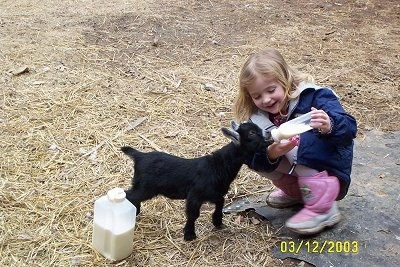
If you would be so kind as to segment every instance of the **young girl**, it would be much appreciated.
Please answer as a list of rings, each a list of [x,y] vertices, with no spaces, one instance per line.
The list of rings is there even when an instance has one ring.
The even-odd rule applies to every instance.
[[[252,121],[268,132],[277,127],[284,122],[311,111],[312,113],[311,125],[313,129],[285,142],[276,142],[268,147],[266,151],[260,151],[247,161],[247,165],[262,175],[268,177],[277,188],[274,192],[268,195],[266,201],[270,206],[280,208],[288,207],[300,203],[304,204],[303,209],[286,221],[286,227],[301,234],[313,234],[321,232],[326,226],[333,226],[341,220],[336,201],[342,199],[347,193],[349,186],[353,155],[353,140],[356,135],[357,127],[355,118],[345,112],[336,95],[331,89],[319,87],[313,84],[313,78],[288,66],[281,54],[273,48],[269,48],[249,57],[242,68],[239,79],[240,89],[234,108],[235,116],[239,121]]]

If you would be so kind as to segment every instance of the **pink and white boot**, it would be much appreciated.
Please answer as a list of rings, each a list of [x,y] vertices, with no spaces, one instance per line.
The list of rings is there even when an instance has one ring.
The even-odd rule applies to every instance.
[[[269,206],[276,208],[284,208],[292,206],[297,204],[302,203],[302,195],[298,183],[298,177],[287,174],[283,174],[280,178],[276,180],[272,180],[272,183],[278,188],[272,192],[267,196],[266,201]]]
[[[339,193],[340,185],[337,177],[333,176],[329,176],[327,172],[323,171],[312,176],[306,177],[299,177],[298,180],[304,203],[304,208],[291,218],[287,220],[286,227],[291,230],[300,234],[315,234],[321,232],[326,227],[335,225],[340,221],[341,217],[337,206],[336,199]]]

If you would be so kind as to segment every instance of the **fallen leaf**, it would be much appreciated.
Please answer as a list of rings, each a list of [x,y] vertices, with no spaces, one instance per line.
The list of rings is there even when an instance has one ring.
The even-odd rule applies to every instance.
[[[26,66],[21,66],[23,67],[19,67],[15,69],[9,71],[9,73],[15,76],[21,75],[22,74],[27,73],[29,72],[29,68]]]
[[[240,215],[236,217],[235,222],[235,223],[240,224],[242,223],[244,219],[243,216]]]
[[[253,217],[250,218],[252,224],[257,225],[261,223],[260,220],[257,219]]]

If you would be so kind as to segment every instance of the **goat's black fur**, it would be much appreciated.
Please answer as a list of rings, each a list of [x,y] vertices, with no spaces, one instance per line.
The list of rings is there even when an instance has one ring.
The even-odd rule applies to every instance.
[[[132,180],[132,187],[126,191],[126,198],[135,205],[139,215],[141,202],[152,198],[160,194],[172,199],[186,199],[186,212],[187,220],[184,230],[184,240],[189,241],[195,239],[195,221],[199,217],[201,205],[206,202],[215,203],[215,210],[212,216],[212,221],[215,227],[222,228],[224,196],[228,192],[230,185],[238,173],[245,160],[260,148],[265,147],[269,144],[263,136],[262,131],[258,126],[252,123],[247,122],[235,126],[236,132],[226,128],[221,129],[233,141],[209,155],[197,158],[187,159],[160,152],[154,152],[144,153],[127,146],[120,149],[134,160],[134,176]]]

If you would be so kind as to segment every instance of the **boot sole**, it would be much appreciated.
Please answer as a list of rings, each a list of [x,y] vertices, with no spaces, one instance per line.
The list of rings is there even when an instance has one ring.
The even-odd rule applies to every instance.
[[[287,202],[277,202],[269,201],[270,195],[271,193],[267,195],[265,201],[267,204],[269,206],[273,208],[284,209],[282,208],[287,208],[295,206],[302,204],[303,204],[302,200],[298,199],[288,199]]]
[[[303,204],[303,202],[299,201],[295,201],[288,203],[281,203],[281,204],[270,202],[267,200],[266,201],[267,205],[273,208],[283,209],[286,208],[297,206]]]
[[[315,227],[311,228],[298,229],[289,227],[286,227],[290,230],[299,234],[305,235],[309,235],[316,234],[320,232],[325,228],[327,227],[331,227],[335,225],[340,222],[341,218],[341,217],[340,213],[336,214],[335,214],[327,220],[321,223]]]

